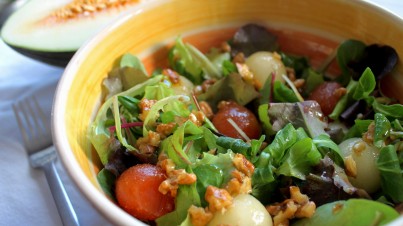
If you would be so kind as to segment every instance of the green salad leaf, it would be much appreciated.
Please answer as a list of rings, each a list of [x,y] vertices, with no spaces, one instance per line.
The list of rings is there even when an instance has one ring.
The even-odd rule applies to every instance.
[[[384,194],[392,199],[395,203],[399,203],[403,202],[403,169],[401,166],[402,159],[402,155],[398,156],[395,148],[392,144],[384,147],[380,150],[380,154],[377,161],[377,166],[380,172],[381,176],[381,182],[382,190]]]
[[[306,138],[299,140],[294,144],[292,146],[287,152],[284,157],[284,161],[275,172],[282,175],[295,177],[305,181],[305,177],[310,171],[312,166],[317,165],[320,161],[321,155],[317,149],[311,138]]]
[[[111,135],[109,131],[108,127],[106,123],[112,118],[113,119],[112,115],[108,114],[112,106],[113,98],[109,98],[111,99],[106,100],[99,110],[96,116],[94,122],[90,126],[89,134],[88,135],[91,142],[98,154],[103,165],[104,165],[108,162],[108,158],[111,152],[110,147],[112,140],[110,139]],[[128,90],[115,95],[122,96],[126,96],[135,97],[139,95],[143,95],[147,86],[154,85],[158,83],[162,80],[163,76],[156,76],[151,78],[140,84],[138,84]]]

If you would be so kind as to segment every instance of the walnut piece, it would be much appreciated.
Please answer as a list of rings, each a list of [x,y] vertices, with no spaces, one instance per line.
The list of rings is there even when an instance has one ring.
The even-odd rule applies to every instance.
[[[308,196],[301,193],[299,188],[295,186],[290,186],[290,198],[285,200],[281,203],[276,203],[272,205],[267,206],[266,208],[270,214],[273,218],[274,226],[285,226],[289,225],[289,220],[295,218],[310,218],[315,213],[316,207],[315,203],[309,200]]]

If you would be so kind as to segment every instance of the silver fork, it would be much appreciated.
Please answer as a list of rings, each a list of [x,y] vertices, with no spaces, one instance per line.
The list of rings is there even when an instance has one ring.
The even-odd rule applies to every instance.
[[[52,144],[52,139],[50,129],[49,121],[38,103],[36,98],[33,96],[20,100],[13,104],[13,110],[23,138],[24,145],[29,156],[31,166],[35,168],[42,168],[44,171],[53,197],[62,221],[64,225],[68,226],[73,225],[79,225],[78,219],[67,194],[57,171],[55,161],[57,157],[55,148]]]

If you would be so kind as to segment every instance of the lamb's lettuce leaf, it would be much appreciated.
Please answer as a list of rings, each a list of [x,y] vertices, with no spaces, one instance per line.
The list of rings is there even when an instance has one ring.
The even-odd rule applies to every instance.
[[[403,170],[400,164],[402,161],[402,155],[398,155],[394,146],[393,145],[389,145],[384,147],[380,150],[380,154],[377,161],[377,166],[380,172],[381,176],[381,183],[382,191],[386,196],[391,198],[395,203],[399,203],[403,202]]]

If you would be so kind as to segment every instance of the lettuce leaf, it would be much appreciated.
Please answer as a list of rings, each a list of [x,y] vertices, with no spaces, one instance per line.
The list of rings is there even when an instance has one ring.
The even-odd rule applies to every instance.
[[[111,135],[106,124],[113,117],[110,113],[113,101],[113,98],[108,98],[100,108],[95,118],[94,122],[90,125],[88,133],[89,138],[91,142],[98,154],[103,165],[104,165],[108,162],[108,158],[111,152],[110,146],[112,142]],[[116,95],[119,96],[126,96],[135,97],[139,95],[143,95],[147,86],[154,85],[158,83],[162,80],[163,76],[156,76],[147,80],[144,82]]]
[[[317,149],[311,138],[305,138],[298,141],[294,144],[292,146],[288,151],[284,157],[284,161],[276,171],[276,173],[282,175],[295,177],[302,180],[305,180],[305,176],[310,172],[311,168],[319,163],[321,159],[321,155]]]

